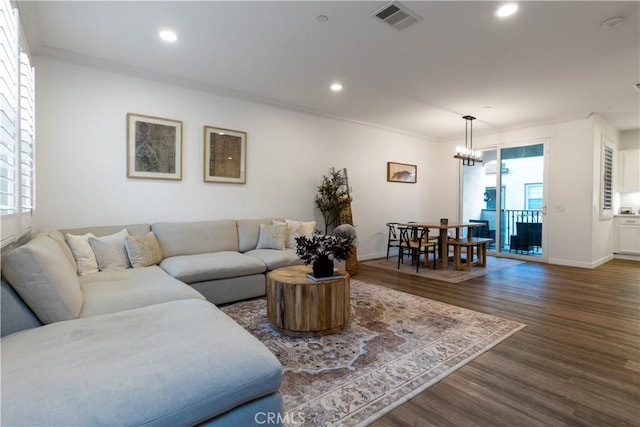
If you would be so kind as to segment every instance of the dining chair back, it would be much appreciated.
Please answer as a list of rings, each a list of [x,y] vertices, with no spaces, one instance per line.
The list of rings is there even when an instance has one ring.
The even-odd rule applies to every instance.
[[[420,255],[425,254],[425,266],[428,261],[428,256],[429,252],[433,252],[433,266],[435,270],[436,258],[436,251],[437,243],[429,238],[428,233],[428,229],[416,226],[403,226],[398,228],[400,239],[398,257],[398,268],[400,268],[400,264],[404,262],[404,256],[409,255],[412,261],[416,266],[416,272],[419,272],[420,260]]]
[[[395,248],[399,247],[400,241],[399,232],[397,228],[399,224],[396,222],[390,222],[385,225],[388,227],[388,236],[387,251],[386,258],[388,261],[389,257],[390,249],[395,247]]]

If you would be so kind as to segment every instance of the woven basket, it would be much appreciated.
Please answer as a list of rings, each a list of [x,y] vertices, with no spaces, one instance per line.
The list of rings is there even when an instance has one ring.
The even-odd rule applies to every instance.
[[[353,246],[351,248],[351,252],[349,256],[345,261],[345,268],[347,272],[351,275],[355,275],[357,272],[358,267],[357,262],[357,247]]]

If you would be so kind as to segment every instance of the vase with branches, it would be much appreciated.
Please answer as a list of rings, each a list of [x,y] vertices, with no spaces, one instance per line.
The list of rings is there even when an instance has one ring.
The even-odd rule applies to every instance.
[[[331,172],[327,175],[323,175],[321,184],[317,187],[317,193],[315,199],[315,203],[323,216],[325,227],[325,234],[327,234],[330,226],[337,225],[341,212],[351,204],[352,200],[345,176],[339,170]]]
[[[347,259],[351,252],[355,238],[355,234],[343,234],[339,236],[325,235],[316,233],[312,237],[300,236],[295,239],[297,244],[296,251],[299,258],[306,264],[312,264],[313,276],[317,278],[326,277],[333,275],[334,267],[334,260],[343,261]]]

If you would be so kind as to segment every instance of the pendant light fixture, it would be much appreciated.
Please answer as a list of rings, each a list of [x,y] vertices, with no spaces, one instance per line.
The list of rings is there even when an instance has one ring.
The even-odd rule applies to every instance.
[[[481,156],[479,152],[473,149],[473,122],[476,118],[468,115],[461,117],[466,120],[465,131],[465,147],[458,146],[456,149],[456,155],[454,155],[454,158],[461,159],[464,166],[474,166],[476,162],[482,162]]]

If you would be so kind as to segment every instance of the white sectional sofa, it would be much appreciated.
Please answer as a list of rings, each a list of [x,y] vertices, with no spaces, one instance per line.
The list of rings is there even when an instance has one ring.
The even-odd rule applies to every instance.
[[[282,366],[268,349],[214,305],[265,295],[266,273],[276,268],[300,263],[294,249],[279,246],[282,227],[271,227],[283,219],[254,219],[140,224],[42,232],[29,242],[5,254],[2,261],[2,304],[1,425],[27,425],[257,425],[269,413],[282,414],[282,401],[279,392]],[[96,239],[92,243],[106,242],[124,228],[130,236],[153,236],[159,249],[158,265],[137,265],[133,268],[119,269],[105,268],[101,271],[79,275],[79,264],[65,238],[67,233],[76,236],[91,233]],[[286,231],[291,235],[298,225],[290,221]],[[105,256],[120,256],[111,246]]]

